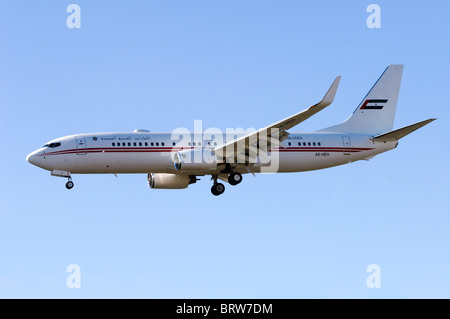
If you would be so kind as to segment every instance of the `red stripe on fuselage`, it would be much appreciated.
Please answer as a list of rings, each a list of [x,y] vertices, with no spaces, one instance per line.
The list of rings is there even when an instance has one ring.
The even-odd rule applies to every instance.
[[[96,148],[76,149],[72,149],[40,154],[40,156],[59,155],[78,153],[84,154],[85,153],[91,153],[114,152],[169,152],[183,150],[180,148],[163,147],[155,148],[132,147],[130,148]]]
[[[161,147],[157,147],[149,148],[141,147],[119,148],[110,147],[108,148],[97,148],[75,149],[64,150],[53,152],[40,154],[40,156],[66,155],[71,154],[104,153],[134,153],[157,152],[163,153],[170,152],[175,152],[179,151],[193,149],[191,148],[183,148]],[[284,148],[273,149],[273,152],[339,152],[359,152],[364,151],[373,150],[373,148],[354,148],[332,147],[288,147]]]

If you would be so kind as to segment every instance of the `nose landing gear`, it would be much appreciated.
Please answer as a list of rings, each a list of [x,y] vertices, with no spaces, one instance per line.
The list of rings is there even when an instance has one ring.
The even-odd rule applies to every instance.
[[[72,189],[74,186],[74,184],[71,178],[69,176],[68,180],[69,179],[67,183],[66,182],[65,186],[67,189]]]
[[[65,185],[66,188],[68,189],[72,189],[74,186],[74,184],[71,177],[71,173],[69,171],[53,170],[52,172],[51,170],[51,175],[54,176],[60,177],[64,177],[68,178],[68,182]]]

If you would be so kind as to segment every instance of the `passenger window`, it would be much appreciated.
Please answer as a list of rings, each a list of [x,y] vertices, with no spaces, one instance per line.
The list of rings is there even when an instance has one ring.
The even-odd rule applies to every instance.
[[[303,142],[303,146],[306,146],[306,142]]]
[[[311,146],[311,142],[308,142],[308,146]]]
[[[298,146],[301,146],[301,142],[298,142]]]
[[[163,141],[161,144],[161,146],[164,146],[165,145]]]
[[[322,143],[318,142],[318,146],[321,146],[321,144]]]
[[[156,146],[159,146],[159,142],[156,142]]]
[[[128,142],[128,146],[131,146],[131,144],[132,143]]]
[[[112,146],[115,146],[115,143],[113,141]]]
[[[177,144],[174,142],[171,144],[174,146]]]
[[[196,142],[193,142],[193,146],[196,146]]]
[[[142,146],[142,142],[139,142],[139,146]]]
[[[155,143],[151,142],[151,146],[154,146],[154,144]]]
[[[317,143],[313,142],[313,146],[316,146],[316,144]]]
[[[288,142],[288,146],[291,146],[291,142]]]
[[[137,146],[136,142],[134,142],[133,145],[136,146]]]
[[[145,142],[145,146],[148,146],[148,144],[149,143]]]

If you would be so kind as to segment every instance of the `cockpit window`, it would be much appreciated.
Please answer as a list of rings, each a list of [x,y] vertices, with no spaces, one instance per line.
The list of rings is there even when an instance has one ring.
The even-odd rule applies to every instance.
[[[52,143],[46,144],[41,148],[47,148],[47,147],[51,148],[55,148],[61,146],[61,143],[57,142],[59,143]]]

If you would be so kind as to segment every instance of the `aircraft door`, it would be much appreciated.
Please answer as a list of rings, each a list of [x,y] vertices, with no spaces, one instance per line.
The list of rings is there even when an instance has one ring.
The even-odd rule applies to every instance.
[[[350,149],[351,147],[351,141],[349,136],[344,136],[342,137],[343,141],[344,155],[350,155],[351,153]]]
[[[85,137],[76,137],[77,154],[78,155],[86,155],[87,153],[86,146],[86,142]]]

